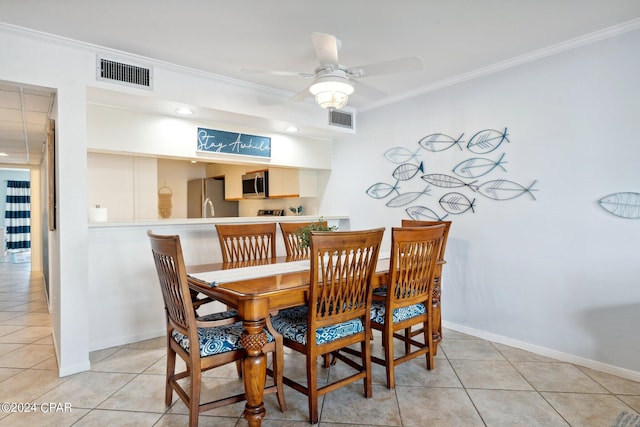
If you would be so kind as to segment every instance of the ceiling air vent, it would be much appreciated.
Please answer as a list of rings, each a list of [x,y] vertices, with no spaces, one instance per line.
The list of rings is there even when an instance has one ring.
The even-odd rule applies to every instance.
[[[97,79],[103,81],[118,83],[123,85],[140,88],[148,89],[152,89],[152,69],[149,67],[144,67],[120,62],[110,59],[98,57],[97,66]]]
[[[354,129],[355,125],[355,118],[353,113],[342,111],[337,111],[329,111],[329,126],[335,126],[340,127],[348,129]]]

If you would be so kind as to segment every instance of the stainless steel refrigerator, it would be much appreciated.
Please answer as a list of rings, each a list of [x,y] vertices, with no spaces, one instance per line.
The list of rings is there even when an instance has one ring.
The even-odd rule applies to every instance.
[[[224,179],[207,178],[188,181],[187,195],[188,199],[187,218],[238,217],[238,201],[225,201]]]

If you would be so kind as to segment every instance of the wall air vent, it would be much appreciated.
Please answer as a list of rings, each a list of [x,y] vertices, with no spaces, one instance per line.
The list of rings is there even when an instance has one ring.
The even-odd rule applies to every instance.
[[[348,129],[355,129],[355,117],[354,113],[347,112],[343,111],[334,111],[328,111],[329,117],[329,126],[335,126]]]
[[[151,68],[120,62],[110,59],[99,57],[97,59],[97,80],[115,83],[138,88],[152,89],[152,83],[153,77]]]

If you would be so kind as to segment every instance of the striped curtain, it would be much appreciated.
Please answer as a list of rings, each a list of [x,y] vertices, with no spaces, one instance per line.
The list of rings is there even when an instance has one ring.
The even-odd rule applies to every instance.
[[[9,180],[7,184],[5,222],[7,240],[7,249],[15,251],[30,249],[30,181],[15,181]]]

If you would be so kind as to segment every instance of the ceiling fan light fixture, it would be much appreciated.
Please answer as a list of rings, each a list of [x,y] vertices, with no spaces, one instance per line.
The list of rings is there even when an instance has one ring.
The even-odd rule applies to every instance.
[[[318,79],[309,89],[310,93],[315,96],[316,102],[323,108],[330,110],[336,110],[340,109],[346,105],[348,100],[348,96],[354,92],[353,86],[343,79],[328,79]]]

